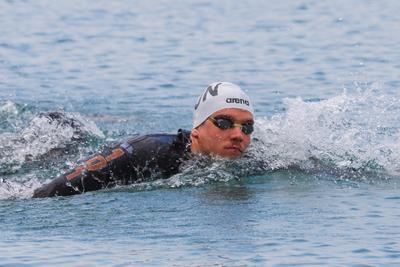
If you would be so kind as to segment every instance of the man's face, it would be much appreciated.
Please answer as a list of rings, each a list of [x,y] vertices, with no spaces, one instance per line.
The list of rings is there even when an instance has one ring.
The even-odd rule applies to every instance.
[[[221,129],[214,125],[213,120],[208,119],[195,129],[192,130],[191,138],[192,140],[192,150],[197,153],[218,155],[223,157],[232,158],[239,157],[246,149],[250,143],[251,137],[243,132],[240,127],[235,127],[228,129]],[[235,124],[254,123],[253,116],[249,111],[233,108],[227,108],[214,113],[209,117],[214,118],[218,118],[222,117],[231,119]]]

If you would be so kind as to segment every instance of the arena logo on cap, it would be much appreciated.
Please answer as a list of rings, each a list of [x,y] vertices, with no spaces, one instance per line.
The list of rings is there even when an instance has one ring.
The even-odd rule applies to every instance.
[[[227,98],[226,101],[228,103],[244,104],[246,104],[248,106],[250,105],[248,100],[243,99],[239,98]]]

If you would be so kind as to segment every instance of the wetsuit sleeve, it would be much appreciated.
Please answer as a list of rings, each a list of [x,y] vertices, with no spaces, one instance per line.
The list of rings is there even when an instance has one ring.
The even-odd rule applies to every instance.
[[[124,183],[125,180],[130,180],[134,179],[133,175],[136,175],[132,171],[132,167],[128,153],[121,145],[114,148],[106,148],[101,152],[87,159],[73,169],[62,175],[56,178],[49,183],[35,190],[33,196],[35,198],[58,196],[65,196],[83,193],[84,192],[96,190],[113,186],[116,182]]]
[[[73,195],[95,190],[112,187],[117,184],[122,185],[146,181],[156,178],[166,178],[178,172],[180,165],[186,154],[187,141],[182,136],[182,132],[177,135],[157,134],[131,137],[113,148],[106,148],[101,152],[78,164],[75,168],[60,176],[35,191],[33,197],[44,197]]]

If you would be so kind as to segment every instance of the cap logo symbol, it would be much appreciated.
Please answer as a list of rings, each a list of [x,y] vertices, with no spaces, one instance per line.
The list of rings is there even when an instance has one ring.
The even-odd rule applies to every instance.
[[[218,94],[218,89],[219,85],[223,84],[221,83],[219,83],[215,85],[214,88],[210,85],[205,91],[202,98],[200,97],[198,101],[195,106],[195,109],[196,111],[200,103],[201,100],[201,98],[203,103],[206,99],[207,95],[208,92],[211,96],[217,96]]]

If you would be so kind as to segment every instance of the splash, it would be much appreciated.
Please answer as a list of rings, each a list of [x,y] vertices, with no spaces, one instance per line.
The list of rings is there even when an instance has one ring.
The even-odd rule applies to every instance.
[[[306,101],[300,98],[284,99],[285,111],[268,118],[261,118],[256,121],[256,130],[253,136],[253,142],[244,156],[237,160],[226,160],[218,158],[203,157],[186,163],[180,173],[167,179],[159,179],[129,186],[134,190],[150,190],[160,188],[173,188],[185,186],[198,186],[212,182],[220,182],[227,183],[251,176],[262,175],[279,170],[285,170],[305,172],[327,173],[354,180],[368,176],[369,180],[398,177],[400,173],[400,95],[382,93],[378,87],[353,93],[345,92],[329,99],[318,101]],[[8,174],[21,170],[25,163],[40,158],[46,160],[46,155],[51,155],[57,149],[66,149],[70,143],[85,138],[86,135],[104,138],[103,134],[95,125],[78,114],[61,112],[63,113],[39,114],[31,120],[30,124],[16,135],[8,133],[0,135],[0,165]],[[29,169],[21,181],[11,180],[0,183],[0,198],[22,197],[31,194],[33,186],[39,186],[41,182],[30,178],[37,170]],[[78,142],[78,147],[86,144]]]
[[[34,177],[30,177],[30,179],[24,182],[11,181],[5,180],[0,178],[0,200],[9,199],[25,199],[30,198],[33,194],[34,189],[42,185],[42,183],[35,178]]]
[[[292,166],[296,166],[306,170],[312,168],[326,168],[345,171],[349,170],[361,173],[384,171],[391,175],[397,175],[400,169],[400,134],[399,130],[400,122],[400,97],[381,94],[379,89],[370,89],[370,90],[349,94],[345,92],[335,97],[318,102],[306,102],[300,98],[290,99],[285,99],[284,103],[286,108],[286,113],[276,115],[269,119],[262,119],[256,122],[258,130],[254,137],[260,141],[251,151],[254,156],[260,159],[272,169],[288,168]]]
[[[9,130],[17,129],[21,129],[22,128],[24,123],[23,120],[25,113],[26,106],[17,104],[9,100],[5,101],[0,101],[0,133]]]
[[[378,179],[388,179],[398,177],[400,173],[400,96],[382,94],[379,89],[371,89],[350,94],[346,92],[332,98],[316,102],[311,102],[298,98],[284,100],[285,112],[268,118],[264,118],[256,120],[256,131],[253,137],[253,141],[246,154],[238,160],[227,160],[216,158],[201,158],[184,166],[181,172],[168,179],[160,179],[145,183],[135,184],[130,187],[136,190],[151,190],[159,188],[172,188],[188,186],[197,186],[212,182],[229,182],[253,175],[261,175],[278,170],[298,170],[303,172],[322,173],[327,173],[336,177],[340,180],[344,178],[351,181],[366,180],[373,182]]]
[[[9,100],[6,101],[0,104],[0,113],[1,115],[5,114],[6,115],[10,114],[17,115],[19,114],[19,109],[17,105],[13,102]]]
[[[238,162],[215,157],[201,156],[187,162],[181,167],[181,172],[167,179],[156,179],[152,181],[134,184],[129,187],[137,191],[142,190],[152,190],[162,188],[178,188],[186,186],[200,186],[210,182],[224,182],[224,183],[239,179],[243,175],[243,171],[247,169],[242,167]]]
[[[33,118],[29,123],[28,126],[18,133],[4,133],[0,135],[0,159],[1,173],[11,173],[20,169],[24,163],[37,160],[41,160],[55,156],[57,152],[67,150],[69,146],[73,145],[75,141],[84,140],[88,137],[104,138],[103,134],[93,122],[87,120],[80,115],[75,113],[68,113],[61,111],[56,112],[42,113]]]

